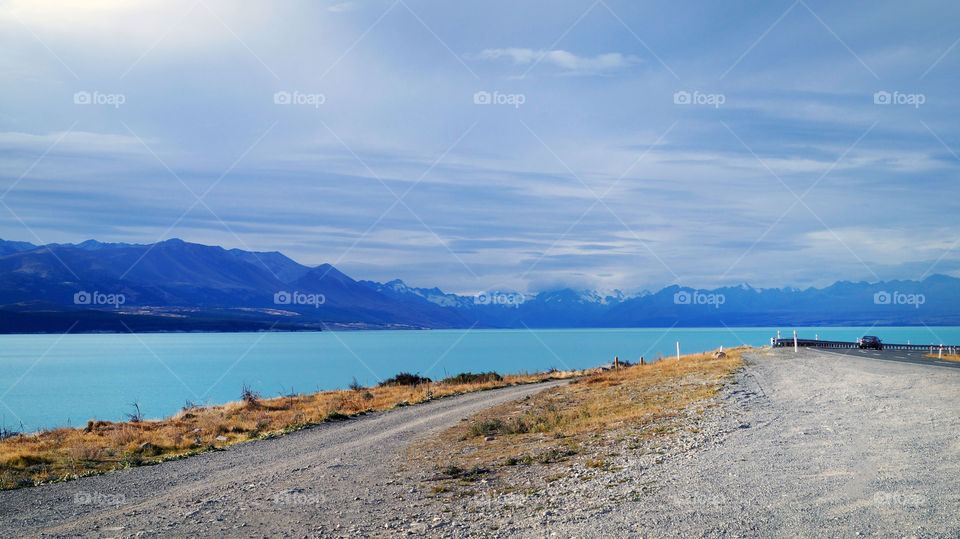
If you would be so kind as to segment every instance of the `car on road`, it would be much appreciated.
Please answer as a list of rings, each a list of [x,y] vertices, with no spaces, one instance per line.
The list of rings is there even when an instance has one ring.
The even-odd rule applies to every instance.
[[[878,337],[874,336],[863,336],[859,342],[859,349],[871,348],[870,349],[882,350],[882,341]]]

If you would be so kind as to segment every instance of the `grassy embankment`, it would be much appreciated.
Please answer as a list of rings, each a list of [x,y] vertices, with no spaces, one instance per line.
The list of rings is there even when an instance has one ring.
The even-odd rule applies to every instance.
[[[217,406],[188,406],[174,416],[161,420],[143,420],[135,410],[127,422],[89,421],[85,428],[60,428],[33,434],[10,432],[0,428],[0,489],[29,486],[182,457],[249,440],[272,437],[320,423],[387,409],[430,401],[436,398],[518,384],[534,383],[549,379],[574,377],[575,371],[500,376],[494,373],[483,375],[461,374],[442,381],[423,383],[414,375],[400,375],[376,387],[365,388],[354,385],[353,389],[264,398],[244,387],[239,401]]]
[[[726,350],[726,356],[717,358],[711,353],[683,356],[681,360],[665,359],[652,364],[640,365],[597,373],[523,399],[492,408],[442,433],[435,439],[416,446],[410,452],[422,456],[418,461],[440,463],[432,472],[438,474],[430,479],[434,493],[461,490],[470,494],[476,480],[482,478],[492,479],[508,477],[512,467],[532,465],[545,467],[538,475],[548,481],[556,477],[549,468],[556,463],[574,459],[581,460],[585,467],[602,471],[613,466],[608,459],[615,446],[643,452],[651,440],[673,435],[682,427],[696,433],[695,423],[684,419],[705,412],[704,408],[716,404],[703,402],[713,398],[742,365],[741,355],[748,347]],[[692,413],[694,404],[703,405]]]
[[[939,358],[947,361],[960,362],[960,354],[944,354]],[[924,354],[923,357],[938,359],[938,356],[935,352],[931,354]]]

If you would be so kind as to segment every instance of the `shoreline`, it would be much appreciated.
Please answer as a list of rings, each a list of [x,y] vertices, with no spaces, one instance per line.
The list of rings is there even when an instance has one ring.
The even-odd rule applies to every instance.
[[[407,384],[384,382],[377,386],[330,390],[265,398],[244,386],[240,400],[214,405],[193,405],[189,402],[179,413],[160,419],[148,419],[141,416],[136,406],[126,421],[87,420],[86,426],[60,427],[29,433],[14,431],[0,425],[0,491],[60,482],[122,469],[184,458],[254,440],[272,438],[326,423],[460,395],[512,386],[533,384],[582,376],[591,370],[509,374],[485,373],[464,373],[442,380]],[[402,373],[393,379],[400,380]]]
[[[608,361],[616,355],[635,362],[642,353],[651,361],[659,352],[667,358],[675,353],[673,340],[681,341],[681,353],[746,344],[763,347],[776,332],[776,328],[638,328],[590,329],[535,329],[542,343],[528,330],[496,329],[445,329],[416,332],[405,330],[381,330],[313,332],[165,333],[138,334],[0,335],[0,363],[8,369],[7,383],[17,387],[4,398],[10,409],[0,421],[0,426],[29,432],[78,424],[77,419],[100,418],[117,421],[130,402],[137,399],[155,419],[176,413],[187,398],[199,403],[227,403],[237,398],[236,389],[245,381],[255,383],[265,394],[278,395],[292,384],[302,391],[334,390],[348,386],[352,374],[369,384],[391,373],[393,367],[424,370],[434,361],[421,361],[420,349],[435,359],[448,349],[452,350],[430,375],[439,377],[444,365],[449,370],[545,371],[549,368],[588,368]],[[798,328],[800,336],[853,340],[860,332],[859,328],[843,328],[833,331],[820,328]],[[891,341],[924,342],[925,328],[898,327],[879,331]],[[220,384],[217,377],[249,350],[253,353]],[[960,340],[960,327],[933,330],[949,342]],[[365,370],[349,351],[353,349],[372,370]],[[86,386],[101,388],[89,398],[84,396]],[[170,370],[187,382],[188,388],[170,375]],[[160,384],[154,389],[148,374]],[[73,374],[65,377],[59,365]],[[485,359],[484,350],[496,355]],[[559,352],[560,360],[550,353]]]

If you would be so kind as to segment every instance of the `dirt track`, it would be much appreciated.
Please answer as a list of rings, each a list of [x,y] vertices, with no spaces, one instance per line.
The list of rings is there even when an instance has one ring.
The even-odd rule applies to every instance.
[[[479,392],[320,426],[274,439],[236,445],[229,449],[180,460],[40,487],[0,492],[0,535],[5,537],[39,535],[133,536],[138,535],[213,536],[313,536],[338,532],[346,535],[350,527],[390,534],[392,528],[408,526],[390,508],[410,509],[410,504],[421,498],[415,490],[394,480],[400,464],[400,453],[410,442],[496,404],[522,397],[557,384],[553,382]]]

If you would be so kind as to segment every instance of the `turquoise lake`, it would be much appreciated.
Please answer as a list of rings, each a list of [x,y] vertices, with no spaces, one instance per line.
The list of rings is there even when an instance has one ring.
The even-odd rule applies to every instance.
[[[27,431],[66,425],[83,425],[89,419],[118,420],[131,410],[130,403],[136,400],[147,418],[160,418],[177,412],[188,401],[213,404],[237,400],[244,382],[265,396],[347,387],[354,378],[367,386],[405,370],[435,379],[465,371],[495,371],[503,373],[591,367],[610,362],[616,356],[629,361],[675,355],[678,340],[683,354],[745,344],[764,345],[781,330],[784,337],[792,335],[793,328],[678,328],[665,329],[458,330],[324,332],[320,333],[206,333],[39,335],[0,335],[0,424],[18,429],[21,422]],[[887,342],[960,343],[960,327],[842,328],[797,328],[801,337],[852,341],[866,333],[877,335]]]

